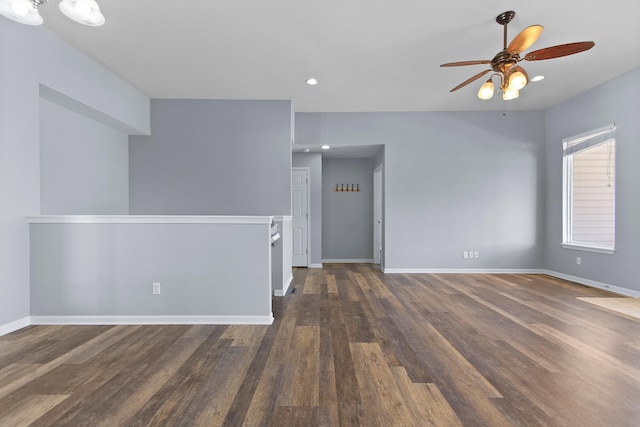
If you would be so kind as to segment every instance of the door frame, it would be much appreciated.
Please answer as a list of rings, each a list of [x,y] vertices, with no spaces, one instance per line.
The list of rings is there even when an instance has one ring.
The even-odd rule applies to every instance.
[[[292,171],[302,171],[306,172],[306,182],[307,208],[306,229],[307,233],[306,240],[307,244],[306,253],[306,267],[309,268],[311,264],[310,259],[311,261],[311,234],[310,230],[311,208],[310,180],[311,180],[311,167],[292,167]],[[291,204],[293,209],[293,201],[291,198]],[[291,196],[292,198],[292,190],[291,192]]]
[[[381,163],[373,170],[373,243],[373,257],[374,263],[379,265],[382,270],[383,267],[383,248],[384,206],[383,189],[384,185],[383,168],[383,164]],[[376,220],[380,221],[379,228]]]

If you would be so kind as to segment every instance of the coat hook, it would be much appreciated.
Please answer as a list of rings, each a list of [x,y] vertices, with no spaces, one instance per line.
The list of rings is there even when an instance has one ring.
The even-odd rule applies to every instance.
[[[351,183],[350,185],[349,183],[345,184],[344,183],[342,184],[336,184],[334,191],[337,192],[360,192],[361,190],[359,184]]]

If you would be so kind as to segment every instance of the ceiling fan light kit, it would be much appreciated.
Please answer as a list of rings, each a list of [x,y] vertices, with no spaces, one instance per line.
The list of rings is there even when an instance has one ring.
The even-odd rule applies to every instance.
[[[38,7],[45,3],[49,0],[0,0],[0,14],[19,23],[30,25],[39,25],[43,24],[43,20],[38,11]],[[105,19],[100,10],[99,6],[95,0],[62,0],[59,4],[59,8],[62,13],[69,18],[84,25],[93,26],[99,26],[105,24]]]
[[[478,60],[457,62],[441,64],[441,67],[446,67],[476,65],[489,65],[490,68],[478,73],[449,91],[453,92],[492,72],[491,76],[481,87],[477,94],[480,99],[487,100],[493,97],[495,90],[492,80],[494,76],[498,76],[502,93],[503,100],[509,100],[517,98],[520,90],[526,86],[530,80],[526,71],[518,63],[524,60],[528,61],[543,60],[576,54],[590,49],[596,44],[592,41],[579,42],[553,46],[533,51],[521,58],[520,53],[532,46],[542,33],[543,27],[539,25],[532,25],[524,29],[507,45],[507,26],[515,16],[515,11],[506,11],[496,17],[496,22],[503,27],[503,49],[490,60]]]

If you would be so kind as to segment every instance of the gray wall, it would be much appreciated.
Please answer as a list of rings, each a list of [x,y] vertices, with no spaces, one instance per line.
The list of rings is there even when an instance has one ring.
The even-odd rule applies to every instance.
[[[373,159],[337,158],[324,158],[322,166],[323,196],[322,207],[323,211],[322,220],[322,253],[324,261],[373,260]],[[357,192],[335,192],[336,184],[359,184],[361,191]]]
[[[309,261],[311,266],[322,266],[322,250],[323,246],[322,237],[322,212],[323,208],[322,203],[322,165],[323,161],[321,153],[294,153],[292,159],[294,167],[306,167],[310,168],[310,195],[310,224]]]
[[[40,85],[47,86],[75,101],[78,109],[85,108],[130,132],[144,133],[149,131],[149,101],[146,96],[52,34],[46,28],[22,25],[6,19],[0,20],[0,195],[0,325],[24,319],[29,316],[29,231],[25,216],[40,214],[39,117]]]
[[[384,184],[385,188],[385,270],[405,269],[539,269],[542,265],[542,246],[544,222],[544,111],[508,112],[506,117],[499,112],[349,113],[296,113],[296,143],[341,146],[385,144]],[[479,251],[479,259],[463,260],[462,251]]]
[[[640,236],[640,169],[637,164],[640,158],[640,69],[636,69],[546,111],[546,206],[545,219],[546,229],[544,251],[544,266],[548,270],[640,292],[640,282],[634,267],[640,253],[637,247]],[[601,127],[612,123],[616,124],[616,249],[613,255],[588,252],[562,248],[562,142],[563,138]],[[576,265],[576,256],[582,257],[582,265]]]
[[[55,224],[31,224],[31,265],[32,285],[31,316],[254,316],[271,317],[271,308],[269,224]],[[161,283],[161,295],[152,295],[152,282]]]
[[[223,215],[291,215],[291,103],[287,101],[163,100],[151,100],[151,136],[131,136],[130,141],[130,214]]]
[[[272,288],[274,296],[284,296],[292,280],[292,263],[293,257],[292,250],[293,246],[292,237],[293,232],[292,227],[292,216],[280,216],[274,218],[274,223],[277,224],[278,231],[280,234],[280,239],[272,243],[272,249],[271,253],[272,261]]]
[[[45,99],[40,99],[40,148],[41,214],[101,215],[106,214],[129,214],[128,149],[128,135],[82,115],[67,109]]]

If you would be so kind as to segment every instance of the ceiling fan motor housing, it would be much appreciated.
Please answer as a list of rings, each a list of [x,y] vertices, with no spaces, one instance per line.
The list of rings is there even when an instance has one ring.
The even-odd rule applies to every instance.
[[[519,56],[517,53],[511,54],[506,51],[507,50],[502,50],[491,60],[490,64],[493,71],[497,73],[505,73],[519,62]]]

